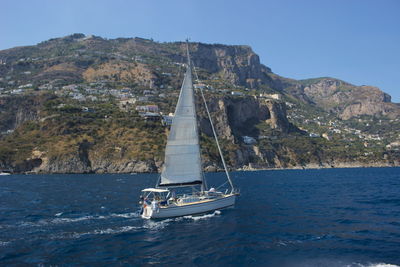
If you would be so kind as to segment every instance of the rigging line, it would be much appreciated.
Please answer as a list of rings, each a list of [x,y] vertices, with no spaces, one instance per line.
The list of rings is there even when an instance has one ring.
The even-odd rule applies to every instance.
[[[158,176],[158,177],[155,188],[159,188],[159,186],[161,178],[161,174],[159,175]]]
[[[225,181],[225,182],[216,188],[216,190],[217,190],[226,184],[227,184],[228,181]]]
[[[178,78],[181,77],[181,73],[183,73],[182,70],[183,70],[183,66],[182,66],[184,63],[184,57],[182,57],[179,63],[180,63],[178,69],[178,74],[177,76]]]
[[[231,192],[233,192],[234,188],[233,184],[228,171],[219,143],[215,129],[213,123],[204,95],[202,88],[200,86],[199,90],[200,89],[201,94],[206,110],[208,117],[210,121],[211,126],[215,140],[217,145],[221,160],[223,164],[225,172],[232,190]],[[198,83],[199,81],[196,69],[193,63],[192,63],[195,73],[197,80]]]

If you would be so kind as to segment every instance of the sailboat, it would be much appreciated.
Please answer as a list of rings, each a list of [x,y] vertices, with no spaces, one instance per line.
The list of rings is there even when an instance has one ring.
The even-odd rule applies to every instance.
[[[148,219],[167,218],[198,214],[204,213],[233,206],[238,193],[233,184],[226,165],[218,140],[216,133],[202,89],[200,91],[211,126],[225,172],[227,180],[223,185],[229,183],[229,188],[222,192],[215,188],[208,188],[206,181],[203,174],[195,102],[195,94],[193,89],[192,74],[192,65],[189,52],[189,44],[187,40],[187,68],[185,73],[168,138],[166,148],[164,166],[157,182],[155,188],[146,188],[142,190],[143,195],[139,203],[142,205],[141,214],[141,218]]]

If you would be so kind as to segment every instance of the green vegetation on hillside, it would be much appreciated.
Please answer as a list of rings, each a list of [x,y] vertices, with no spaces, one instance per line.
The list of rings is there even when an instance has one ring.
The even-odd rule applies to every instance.
[[[0,52],[0,169],[21,166],[18,170],[30,170],[31,159],[82,160],[116,162],[149,161],[162,162],[168,128],[161,121],[162,116],[173,113],[185,68],[185,42],[159,43],[144,38],[121,38],[108,40],[100,37],[74,34],[66,37],[48,40],[37,45],[8,49]],[[207,99],[229,100],[231,107],[222,107],[220,102],[215,101],[215,115],[219,120],[219,131],[224,133],[221,143],[228,164],[236,168],[255,163],[262,167],[300,167],[309,164],[327,164],[339,162],[393,162],[399,159],[400,121],[396,114],[400,110],[398,105],[390,103],[390,97],[374,87],[354,86],[338,79],[324,77],[297,81],[279,76],[258,62],[258,57],[248,46],[232,46],[191,43],[191,53],[200,81],[195,87],[203,87]],[[271,100],[286,106],[287,118],[285,129],[273,126],[267,114],[261,120],[259,114],[246,115],[246,110],[235,110],[237,117],[246,116],[238,124],[229,109],[244,102],[265,105]],[[221,164],[213,139],[203,132],[200,139],[204,162],[208,164]],[[156,118],[147,118],[138,106],[157,105]],[[274,113],[286,120],[284,107]],[[245,136],[253,138],[255,143],[249,144],[244,141]],[[272,110],[264,111],[271,116]]]

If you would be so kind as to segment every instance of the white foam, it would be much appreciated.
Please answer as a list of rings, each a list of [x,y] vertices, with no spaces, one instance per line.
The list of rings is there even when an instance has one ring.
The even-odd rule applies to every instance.
[[[91,232],[88,233],[90,234],[115,234],[127,232],[138,229],[141,227],[129,226],[123,226],[125,227],[120,227],[115,229],[109,228],[101,230],[95,230]]]
[[[167,219],[160,221],[147,220],[145,221],[144,222],[143,228],[151,230],[159,230],[165,228],[170,222],[174,221],[178,221],[179,219],[180,218],[176,218],[174,219]]]
[[[0,247],[2,247],[7,245],[11,242],[5,241],[0,241]]]
[[[57,218],[50,221],[50,222],[55,224],[64,223],[78,222],[88,220],[102,219],[106,219],[108,217],[104,216],[81,216],[83,217],[71,218]]]
[[[37,226],[42,223],[40,221],[39,224],[31,222],[27,222],[23,221],[18,224],[16,225],[10,225],[7,227],[28,227]]]
[[[139,215],[136,211],[135,213],[126,213],[118,214],[114,213],[109,216],[111,217],[115,217],[130,218],[139,217]]]
[[[55,216],[58,217],[62,215],[64,213],[62,212],[58,213],[56,213]]]
[[[399,265],[390,264],[386,263],[358,263],[354,262],[350,264],[343,265],[343,267],[400,267]]]
[[[184,216],[185,219],[191,219],[195,221],[205,219],[211,218],[213,217],[221,214],[221,211],[217,210],[216,209],[213,213],[209,214],[207,214],[199,216],[194,216],[192,215],[188,216]]]
[[[70,223],[79,222],[87,220],[101,220],[113,218],[117,217],[126,218],[131,218],[138,217],[137,213],[113,213],[111,214],[106,216],[100,215],[89,215],[80,217],[72,218],[67,218],[69,217],[63,218],[56,218],[49,221],[47,220],[43,220],[39,221],[40,226],[41,225],[48,224],[53,224]],[[62,214],[58,213],[56,215],[57,217],[62,216],[60,215]]]
[[[277,241],[278,245],[282,246],[286,246],[289,244],[287,242],[283,241],[278,241],[278,243]]]
[[[294,244],[299,244],[304,242],[300,240],[279,240],[278,242],[277,240],[277,245],[280,246],[286,246]]]
[[[81,236],[90,235],[100,235],[113,234],[117,234],[126,232],[130,232],[130,231],[139,229],[142,227],[130,226],[123,226],[125,227],[112,228],[100,229],[96,229],[92,231],[80,233],[75,232],[71,233],[65,233],[52,236],[51,239],[77,239],[83,237]]]
[[[390,264],[386,263],[366,263],[368,264],[355,263],[355,266],[354,264],[345,266],[348,267],[400,267],[399,265]]]

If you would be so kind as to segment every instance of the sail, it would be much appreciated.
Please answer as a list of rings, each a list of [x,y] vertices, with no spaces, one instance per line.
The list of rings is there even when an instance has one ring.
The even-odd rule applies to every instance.
[[[170,133],[167,142],[165,154],[165,163],[161,174],[161,178],[159,186],[178,186],[196,184],[202,184],[202,174],[200,153],[198,133],[192,79],[192,75],[189,61],[187,70],[185,74],[174,116],[172,123]]]

